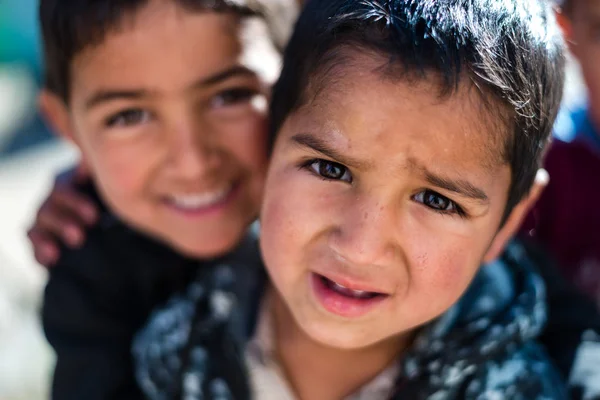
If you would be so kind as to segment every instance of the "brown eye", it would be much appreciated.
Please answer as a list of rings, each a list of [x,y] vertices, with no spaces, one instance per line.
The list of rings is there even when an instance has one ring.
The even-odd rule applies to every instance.
[[[424,190],[413,196],[413,200],[426,206],[427,207],[439,212],[451,214],[454,213],[462,213],[461,209],[457,205],[455,202],[442,195],[431,190]]]
[[[332,180],[339,180],[347,182],[352,182],[352,177],[347,167],[346,167],[341,164],[334,162],[323,160],[314,160],[309,163],[310,169],[316,174],[325,179]]]
[[[141,109],[128,109],[117,113],[107,119],[105,125],[108,127],[126,127],[144,123],[148,122],[151,118],[151,114],[149,111]]]
[[[426,191],[424,195],[424,204],[432,208],[440,210],[446,210],[453,205],[451,201],[445,197],[439,195],[434,192]]]
[[[255,90],[247,88],[236,88],[234,89],[224,90],[213,97],[211,102],[212,106],[217,108],[222,107],[231,106],[250,102],[257,93]]]

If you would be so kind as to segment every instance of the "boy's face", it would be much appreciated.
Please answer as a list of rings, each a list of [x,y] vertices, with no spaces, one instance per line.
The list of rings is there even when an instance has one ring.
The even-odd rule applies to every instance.
[[[600,0],[571,0],[572,6],[568,14],[559,14],[558,16],[564,31],[570,50],[579,62],[581,69],[588,91],[590,109],[596,125],[600,126],[600,68],[598,67],[600,63]]]
[[[234,16],[209,12],[188,12],[168,2],[151,2],[130,20],[125,19],[121,29],[109,34],[100,45],[86,49],[73,60],[71,101],[65,122],[55,98],[48,113],[62,133],[71,137],[81,150],[84,162],[89,166],[102,195],[113,211],[129,224],[168,243],[182,253],[195,257],[212,257],[229,251],[238,242],[259,209],[266,171],[266,109],[267,75],[276,76],[278,61],[273,49],[266,49],[261,59],[264,75],[259,77],[247,54],[254,50],[250,44],[242,46],[240,41],[242,26]]]
[[[506,204],[511,177],[509,165],[502,161],[501,152],[505,128],[492,129],[477,93],[465,87],[447,99],[440,99],[438,87],[425,81],[415,84],[387,80],[374,70],[382,65],[365,55],[354,55],[351,67],[341,67],[330,73],[336,76],[318,89],[314,100],[290,115],[279,133],[271,160],[261,217],[261,246],[265,263],[277,291],[301,329],[315,340],[334,347],[359,348],[398,336],[442,314],[463,294],[482,262],[495,257],[509,234],[502,230],[515,228],[515,216],[499,231]],[[519,205],[514,212],[523,213]]]

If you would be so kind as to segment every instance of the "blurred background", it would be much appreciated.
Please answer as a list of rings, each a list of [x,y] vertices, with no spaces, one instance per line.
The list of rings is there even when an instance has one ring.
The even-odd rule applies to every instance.
[[[36,93],[42,78],[42,70],[37,21],[37,0],[0,0],[0,400],[29,400],[46,399],[53,361],[51,350],[45,342],[38,319],[41,292],[46,278],[45,271],[37,265],[31,253],[26,237],[26,231],[40,202],[51,186],[55,173],[76,160],[75,151],[65,144],[55,140],[46,128],[36,110]]]
[[[73,148],[53,137],[46,127],[36,109],[36,94],[42,79],[42,66],[37,21],[37,0],[0,0],[0,400],[28,399],[35,400],[47,398],[53,360],[52,352],[45,342],[38,318],[41,295],[46,279],[45,270],[35,262],[26,237],[26,232],[33,219],[38,206],[48,192],[57,173],[76,161],[77,155]],[[576,66],[571,63],[566,85],[565,106],[572,107],[584,99],[582,86]],[[559,118],[558,124],[567,123]]]

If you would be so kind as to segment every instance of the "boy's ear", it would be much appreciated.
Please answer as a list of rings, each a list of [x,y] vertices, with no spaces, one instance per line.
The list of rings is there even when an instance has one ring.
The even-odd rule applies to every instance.
[[[531,207],[533,206],[549,182],[549,175],[544,169],[540,169],[537,173],[534,183],[530,191],[512,210],[507,219],[496,235],[484,257],[484,263],[488,263],[498,258],[504,249],[507,243],[514,235],[518,230]]]
[[[38,97],[38,106],[46,122],[49,124],[53,131],[63,138],[71,142],[75,142],[73,129],[68,109],[63,100],[58,96],[46,89],[42,89]]]

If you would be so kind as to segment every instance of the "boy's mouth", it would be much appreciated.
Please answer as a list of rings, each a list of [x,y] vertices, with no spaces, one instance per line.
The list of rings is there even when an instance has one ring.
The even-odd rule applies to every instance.
[[[347,287],[320,274],[312,273],[311,277],[313,292],[318,301],[327,311],[340,316],[348,318],[356,318],[365,314],[377,305],[390,297],[388,294],[352,288]]]
[[[190,194],[170,195],[165,198],[165,202],[171,207],[181,212],[188,213],[205,213],[211,211],[215,211],[229,202],[235,195],[240,185],[237,183],[233,184],[229,184],[215,190]]]
[[[348,288],[342,285],[323,276],[319,276],[324,285],[331,290],[339,294],[350,298],[361,299],[370,299],[378,296],[382,296],[383,294],[375,292],[371,292],[362,290],[356,290]]]

